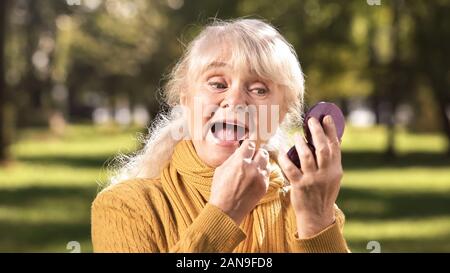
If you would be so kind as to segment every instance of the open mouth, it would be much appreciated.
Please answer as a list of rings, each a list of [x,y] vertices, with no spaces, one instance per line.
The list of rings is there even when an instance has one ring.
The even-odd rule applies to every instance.
[[[235,123],[221,121],[219,122],[215,122],[212,124],[210,129],[212,134],[217,140],[222,141],[238,141],[243,139],[247,137],[248,133],[248,129],[245,127]]]

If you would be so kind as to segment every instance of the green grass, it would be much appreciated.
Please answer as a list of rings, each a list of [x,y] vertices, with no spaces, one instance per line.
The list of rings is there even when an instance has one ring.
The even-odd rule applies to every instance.
[[[338,203],[347,216],[345,235],[354,252],[370,252],[365,248],[369,241],[380,241],[382,252],[450,251],[450,159],[442,155],[447,146],[445,140],[440,134],[414,135],[400,130],[397,138],[398,158],[385,158],[382,153],[386,140],[384,127],[362,129],[348,128],[343,143],[343,159],[345,174]],[[0,252],[70,252],[66,248],[68,241],[80,241],[82,253],[92,251],[90,240],[90,205],[99,188],[99,182],[105,179],[105,162],[119,152],[130,152],[137,148],[135,139],[138,129],[100,128],[82,125],[69,126],[66,136],[56,137],[45,131],[37,129],[21,131],[19,140],[13,147],[14,162],[0,169],[0,245]]]
[[[353,251],[367,252],[366,247],[368,241],[378,241],[381,245],[381,252],[450,252],[450,158],[444,156],[447,144],[443,136],[436,134],[428,134],[414,135],[400,130],[396,139],[396,145],[398,152],[397,158],[386,158],[382,152],[385,146],[386,136],[384,127],[368,129],[359,129],[351,128],[346,133],[343,143],[343,161],[345,173],[338,203],[346,214],[347,222],[345,229],[345,234]]]
[[[0,251],[37,252],[37,251],[68,252],[66,246],[69,241],[79,241],[83,252],[93,251],[90,240],[90,205],[106,176],[106,161],[111,159],[119,152],[127,153],[136,149],[137,144],[135,140],[139,130],[121,130],[117,128],[98,128],[82,125],[69,127],[65,137],[56,137],[43,130],[26,130],[21,133],[19,141],[12,147],[15,161],[0,170],[0,235]]]

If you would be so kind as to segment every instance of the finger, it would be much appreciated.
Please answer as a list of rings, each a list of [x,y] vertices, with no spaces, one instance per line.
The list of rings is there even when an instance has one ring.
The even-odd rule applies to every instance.
[[[330,158],[330,149],[328,145],[328,140],[325,134],[324,130],[318,120],[314,118],[310,118],[308,121],[308,126],[312,136],[315,148],[315,152],[317,160],[318,168],[325,168],[329,164]]]
[[[268,152],[266,149],[260,148],[256,153],[253,160],[258,167],[262,170],[268,170],[269,156]]]
[[[242,156],[242,158],[246,159],[250,161],[252,160],[255,153],[256,147],[256,146],[255,142],[248,139],[246,139],[238,149],[238,153]]]
[[[337,132],[336,127],[333,120],[332,116],[328,115],[324,117],[323,122],[323,128],[326,135],[329,140],[329,141],[333,141],[338,142]]]
[[[300,181],[302,174],[301,170],[294,164],[290,160],[285,152],[281,152],[278,157],[278,161],[279,165],[285,176],[286,176],[290,183],[294,183]]]
[[[250,141],[254,143],[255,145],[255,152],[254,156],[256,153],[256,151],[258,151],[260,147],[260,141],[257,140],[259,139],[258,137],[257,130],[255,125],[251,125],[254,123],[252,121],[249,126],[248,139]]]
[[[313,153],[308,146],[306,142],[303,137],[299,134],[297,134],[294,138],[295,147],[299,156],[301,164],[301,169],[302,173],[311,172],[317,171],[317,167]]]
[[[328,115],[324,119],[324,129],[327,136],[330,149],[330,150],[332,157],[340,157],[341,152],[340,147],[340,140],[338,139],[336,127],[332,117]]]

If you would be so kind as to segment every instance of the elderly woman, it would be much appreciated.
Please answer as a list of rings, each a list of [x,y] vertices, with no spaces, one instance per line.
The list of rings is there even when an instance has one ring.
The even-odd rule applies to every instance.
[[[301,121],[304,87],[302,71],[293,48],[274,27],[260,20],[250,19],[240,19],[225,22],[216,21],[205,28],[189,45],[185,53],[173,70],[164,91],[164,98],[171,107],[168,114],[163,114],[154,122],[144,148],[126,162],[113,179],[111,184],[98,195],[92,206],[92,239],[95,252],[349,252],[342,234],[344,215],[335,204],[342,176],[340,145],[332,117],[326,116],[322,125],[315,119],[309,119],[309,125],[316,148],[315,156],[302,137],[296,135],[294,142],[301,161],[301,169],[297,168],[286,156],[287,131]]]

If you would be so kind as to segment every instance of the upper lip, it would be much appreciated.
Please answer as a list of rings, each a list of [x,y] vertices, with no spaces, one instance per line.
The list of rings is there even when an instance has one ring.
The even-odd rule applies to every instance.
[[[210,122],[210,124],[209,128],[210,128],[216,123],[225,123],[231,125],[236,125],[245,128],[247,131],[248,127],[248,126],[236,119],[227,119],[221,120],[220,119]]]

